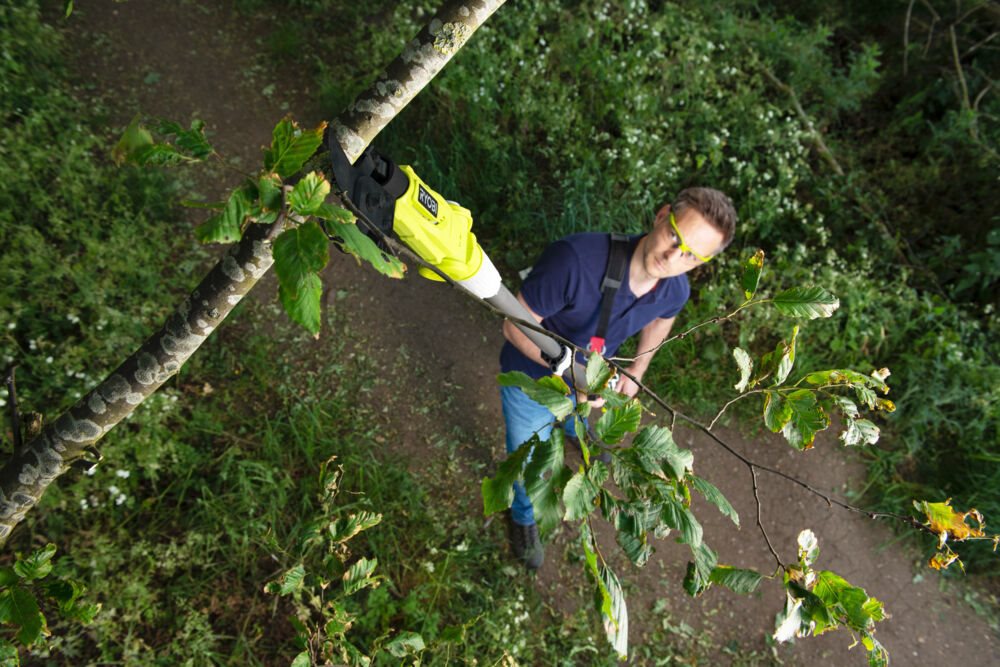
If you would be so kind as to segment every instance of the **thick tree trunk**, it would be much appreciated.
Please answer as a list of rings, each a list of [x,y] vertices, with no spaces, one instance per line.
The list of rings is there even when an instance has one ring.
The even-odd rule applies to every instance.
[[[240,243],[233,245],[193,292],[168,319],[162,329],[146,341],[138,351],[120,365],[110,376],[17,452],[0,468],[0,545],[4,544],[17,524],[35,506],[48,486],[100,439],[176,373],[272,265],[273,259],[265,225],[253,225]],[[502,4],[504,0],[449,1],[369,89],[360,95],[332,126],[346,154],[354,160],[395,115],[441,70],[481,24]]]

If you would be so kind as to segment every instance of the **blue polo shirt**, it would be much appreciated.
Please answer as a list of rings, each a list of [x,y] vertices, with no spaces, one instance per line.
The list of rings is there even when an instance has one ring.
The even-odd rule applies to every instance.
[[[566,237],[548,246],[522,286],[521,294],[533,311],[543,317],[543,327],[585,348],[596,331],[601,307],[601,283],[607,269],[610,251],[610,235],[605,233],[582,233]],[[628,269],[624,280],[616,295],[606,335],[606,356],[613,356],[623,342],[657,318],[669,318],[678,314],[689,298],[690,290],[686,275],[662,279],[648,293],[637,299],[630,288]],[[537,379],[549,374],[548,369],[527,358],[508,342],[502,348],[500,359],[502,371],[521,371]],[[629,262],[642,235],[629,238]]]

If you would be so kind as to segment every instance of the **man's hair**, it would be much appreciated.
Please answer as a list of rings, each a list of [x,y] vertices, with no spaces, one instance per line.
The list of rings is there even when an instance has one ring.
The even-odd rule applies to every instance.
[[[720,191],[711,188],[699,187],[692,187],[682,190],[671,204],[671,210],[678,216],[685,210],[690,207],[699,213],[723,235],[723,241],[717,252],[724,250],[733,240],[738,215],[730,198]]]

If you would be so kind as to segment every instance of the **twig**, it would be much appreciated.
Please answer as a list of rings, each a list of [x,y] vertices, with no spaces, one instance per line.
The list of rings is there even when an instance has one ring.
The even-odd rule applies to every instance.
[[[1000,34],[1000,32],[993,32],[985,38],[978,42],[968,49],[961,55],[962,59],[966,58],[981,47],[985,45],[991,41]]]
[[[903,52],[903,73],[904,79],[907,75],[908,69],[908,50],[909,40],[910,24],[912,15],[912,11],[916,0],[910,0],[907,10],[904,27]]]
[[[751,465],[750,470],[752,478],[753,492],[756,504],[756,523],[772,555],[775,559],[779,568],[784,568],[785,566],[774,548],[764,527],[761,518],[762,503],[760,502],[756,468]]]
[[[709,424],[707,428],[709,431],[714,427],[717,422],[729,407],[736,402],[750,395],[762,392],[764,390],[752,390],[738,396],[727,402]]]
[[[673,341],[683,339],[698,329],[711,324],[718,324],[727,321],[744,309],[750,306],[770,301],[768,298],[756,301],[748,301],[741,305],[735,310],[727,315],[714,317],[697,324],[682,332],[665,339],[652,349],[639,353],[630,358],[626,357],[610,357],[606,359],[610,362],[614,361],[617,362],[622,361],[631,362],[640,357],[649,354],[653,354],[667,344]]]
[[[961,88],[961,100],[962,108],[967,111],[971,109],[968,89],[963,69],[960,60],[958,50],[956,33],[953,24],[949,28],[952,51],[953,61]]]
[[[830,165],[838,176],[844,176],[844,171],[830,149],[826,145],[821,133],[816,128],[811,118],[802,107],[797,95],[792,87],[778,79],[766,66],[762,70],[766,78],[776,87],[787,94],[790,98],[797,113],[808,129],[821,155]]]
[[[17,403],[16,384],[16,379],[15,374],[17,366],[16,363],[9,366],[6,376],[6,384],[8,392],[10,418],[11,422],[14,452],[19,452],[22,447],[20,416]]]

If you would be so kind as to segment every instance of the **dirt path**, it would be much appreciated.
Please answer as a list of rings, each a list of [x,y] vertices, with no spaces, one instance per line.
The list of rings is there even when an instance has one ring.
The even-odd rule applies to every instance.
[[[300,122],[318,121],[308,77],[289,68],[269,69],[254,58],[268,25],[231,13],[228,2],[223,9],[194,1],[132,0],[126,3],[106,1],[79,4],[67,27],[79,56],[75,65],[82,84],[116,92],[111,124],[124,124],[137,110],[181,121],[204,119],[219,150],[253,169],[276,121],[291,110]],[[325,275],[328,305],[350,314],[353,330],[364,334],[352,343],[377,359],[394,359],[390,390],[380,395],[394,438],[394,453],[419,469],[422,458],[432,455],[429,443],[440,433],[457,433],[471,470],[502,456],[502,423],[494,378],[501,339],[498,321],[455,292],[413,276],[403,281],[389,281],[336,254]],[[898,545],[886,527],[837,509],[777,478],[762,479],[763,518],[772,542],[786,560],[793,559],[797,532],[809,526],[818,534],[822,551],[819,567],[833,569],[884,602],[892,618],[877,631],[896,665],[994,665],[1000,644],[988,626],[950,593],[940,591],[937,577],[919,563],[922,557]],[[643,571],[619,561],[618,571],[629,592],[631,644],[638,645],[684,637],[683,620],[712,645],[717,662],[731,662],[722,648],[731,645],[767,653],[763,637],[773,629],[773,619],[783,600],[778,585],[764,585],[762,594],[748,598],[715,589],[696,601],[685,596],[680,585],[688,558],[687,548],[665,540]],[[697,471],[720,487],[741,513],[741,531],[703,502],[696,507],[709,543],[726,563],[768,571],[774,562],[754,526],[755,509],[748,470],[701,434],[678,429],[677,441],[695,451]],[[750,441],[728,431],[724,435],[741,452],[838,495],[864,475],[861,463],[845,455],[829,437],[803,456],[771,437]],[[567,611],[589,599],[578,596],[582,570],[562,556],[576,537],[563,530],[548,548],[546,563],[534,584],[556,611]],[[849,635],[837,633],[777,649],[785,664],[865,665],[861,646],[848,653]],[[481,514],[478,479],[466,470],[456,474],[453,483],[467,487],[469,513]],[[206,196],[233,183],[221,170],[195,184]],[[664,634],[665,613],[652,611],[657,599],[665,599],[673,629]],[[274,280],[266,280],[255,292],[257,299],[273,299]],[[303,355],[322,354],[327,341],[338,334],[329,331]],[[504,549],[502,531],[494,524],[486,537]],[[667,656],[669,646],[650,649]],[[416,404],[433,406],[427,410],[414,410]]]

